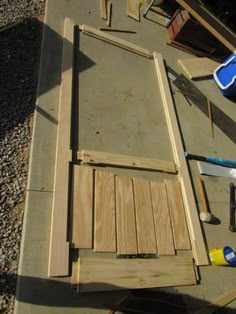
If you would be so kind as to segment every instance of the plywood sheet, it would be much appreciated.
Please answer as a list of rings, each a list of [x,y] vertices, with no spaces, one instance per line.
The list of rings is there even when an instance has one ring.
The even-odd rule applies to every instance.
[[[187,227],[185,215],[181,192],[179,183],[178,181],[170,180],[165,180],[166,187],[169,207],[170,211],[171,222],[173,230],[175,247],[177,249],[191,249],[190,243],[189,240],[188,228]]]
[[[116,218],[117,240],[117,254],[137,254],[137,241],[136,226],[134,206],[134,202],[133,187],[132,178],[124,176],[116,176],[115,180],[116,198]]]
[[[95,173],[95,201],[94,208],[95,206],[94,229],[94,250],[104,252],[116,252],[116,241],[115,218],[115,201],[114,180],[114,176],[112,173],[98,170]]]
[[[150,185],[148,180],[137,178],[133,178],[134,187],[135,205],[136,221],[137,231],[138,249],[138,253],[143,254],[156,254],[157,252],[154,223],[152,206],[151,197]]]
[[[73,196],[73,206],[72,229],[72,242],[75,248],[83,248],[87,249],[92,248],[92,235],[93,213],[93,169],[90,167],[75,165],[74,164]]]
[[[178,62],[186,73],[190,79],[195,79],[208,76],[213,76],[214,71],[220,64],[208,58],[202,57],[204,58],[196,58],[184,59],[178,60]]]
[[[164,256],[158,259],[104,259],[84,257],[79,259],[79,274],[78,278],[79,282],[79,292],[105,291],[108,290],[131,289],[148,288],[172,286],[191,285],[196,284],[196,280],[194,270],[192,258],[176,257],[177,256],[167,257]]]
[[[170,220],[168,202],[167,197],[166,188],[164,183],[151,182],[151,190],[152,202],[154,218],[155,229],[156,239],[158,250],[158,255],[174,255],[175,253],[173,238],[172,229]]]

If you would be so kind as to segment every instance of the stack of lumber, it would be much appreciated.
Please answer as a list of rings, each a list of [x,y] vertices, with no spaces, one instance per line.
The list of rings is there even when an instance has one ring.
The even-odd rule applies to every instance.
[[[73,199],[72,237],[71,241],[75,248],[93,249],[97,252],[116,252],[121,255],[144,254],[174,255],[176,250],[190,250],[191,248],[185,214],[179,182],[176,180],[167,180],[163,183],[150,181],[140,178],[134,178],[127,176],[119,176],[107,171],[94,170],[90,167],[75,165],[74,170]]]

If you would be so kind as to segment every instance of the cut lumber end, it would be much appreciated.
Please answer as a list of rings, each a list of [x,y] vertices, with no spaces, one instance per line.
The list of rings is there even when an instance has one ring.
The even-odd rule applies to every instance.
[[[52,248],[51,246],[50,251],[49,260],[48,271],[48,276],[51,277],[55,277],[68,276],[69,272],[69,244],[67,241],[64,246],[60,245],[60,248],[56,247]]]

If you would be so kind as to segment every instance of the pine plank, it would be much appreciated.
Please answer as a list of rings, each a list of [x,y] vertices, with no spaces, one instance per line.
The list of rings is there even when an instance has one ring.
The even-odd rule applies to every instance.
[[[170,220],[168,202],[167,197],[166,188],[164,183],[151,182],[151,193],[153,210],[155,227],[156,241],[158,249],[158,255],[174,255],[175,253],[171,223]]]
[[[116,196],[116,216],[117,238],[117,254],[137,254],[137,245],[136,224],[135,217],[134,204],[133,187],[132,178],[124,176],[116,176],[115,180]]]
[[[83,248],[88,249],[92,248],[92,235],[93,213],[93,169],[89,167],[84,166],[74,165],[73,203],[72,233],[72,242],[75,248]]]
[[[137,54],[150,59],[151,58],[153,57],[151,52],[146,49],[117,37],[111,35],[91,27],[84,24],[83,25],[79,25],[79,29],[84,33],[87,35],[91,36],[106,42],[113,45],[117,46],[121,48]]]
[[[66,18],[64,25],[63,53],[62,62],[62,71],[59,108],[58,121],[58,125],[55,162],[54,183],[52,210],[49,256],[48,275],[51,276],[64,276],[68,275],[69,244],[67,240],[68,201],[69,171],[69,166],[72,156],[70,145],[71,114],[72,100],[72,79],[73,57],[73,47],[74,25],[70,19]]]
[[[94,164],[102,164],[116,166],[122,166],[132,168],[149,169],[151,170],[162,171],[170,173],[176,173],[176,167],[174,161],[168,161],[141,157],[126,155],[118,154],[103,152],[88,150],[83,150],[78,152],[77,158],[82,160],[83,163]]]
[[[114,180],[114,176],[112,173],[98,170],[95,173],[95,211],[94,234],[94,250],[104,252],[116,252],[116,241],[115,218],[115,201]]]
[[[127,0],[127,15],[132,18],[138,21],[140,21],[140,0]]]
[[[185,215],[181,192],[179,183],[178,181],[170,180],[165,180],[168,201],[172,226],[173,230],[175,248],[178,249],[191,249],[190,243],[189,240],[188,228],[187,227]]]
[[[192,258],[187,258],[174,256],[170,257],[164,256],[158,259],[104,259],[83,257],[78,260],[79,268],[79,292],[89,292],[124,289],[136,289],[162,287],[172,286],[191,285],[196,284],[196,280],[194,270]]]
[[[100,11],[101,17],[102,19],[107,20],[107,13],[106,4],[106,0],[100,0]]]
[[[138,249],[138,253],[143,254],[157,254],[157,249],[155,235],[155,230],[154,223],[152,206],[151,197],[150,185],[148,180],[137,178],[133,178],[134,188],[135,203],[136,223],[137,231]]]
[[[194,196],[188,168],[186,160],[184,156],[184,150],[179,127],[177,120],[175,109],[172,98],[168,82],[165,68],[163,59],[161,55],[155,52],[153,54],[156,71],[162,99],[164,109],[167,122],[168,129],[171,141],[174,158],[175,162],[179,169],[178,179],[181,185],[181,189],[184,203],[185,212],[187,220],[190,237],[192,248],[194,258],[197,265],[208,265],[209,263],[208,255],[205,244],[202,232],[198,215],[198,212]]]
[[[178,60],[178,62],[186,73],[189,78],[191,79],[195,79],[209,76],[213,76],[213,73],[216,68],[221,64],[217,62],[205,57],[201,57],[203,58],[194,58],[184,59]]]

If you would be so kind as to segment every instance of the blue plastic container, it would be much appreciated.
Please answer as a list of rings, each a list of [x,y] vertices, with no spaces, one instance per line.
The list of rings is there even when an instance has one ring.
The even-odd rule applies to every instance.
[[[236,96],[236,51],[230,55],[219,67],[217,67],[213,74],[214,79],[216,83],[220,89],[223,95],[228,96]]]

